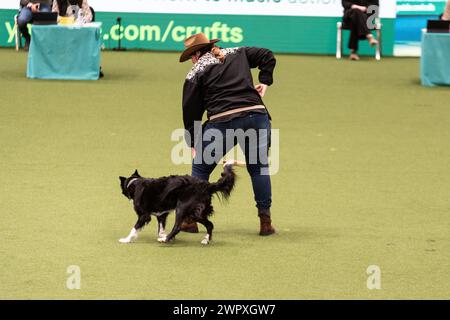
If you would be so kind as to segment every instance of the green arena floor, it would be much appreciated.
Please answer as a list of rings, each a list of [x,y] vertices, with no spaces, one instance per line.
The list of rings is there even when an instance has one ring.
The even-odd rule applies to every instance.
[[[174,165],[169,158],[174,144],[170,138],[172,131],[181,126],[181,88],[190,64],[179,64],[177,53],[131,52],[103,52],[101,61],[106,78],[95,82],[45,81],[26,79],[26,53],[0,49],[0,298],[100,299],[105,298],[170,299],[301,299],[305,298],[346,299],[450,298],[450,87],[424,88],[419,83],[419,59],[386,58],[379,62],[367,57],[358,62],[338,61],[332,57],[279,55],[274,84],[267,92],[265,101],[273,116],[273,127],[280,130],[280,170],[273,178],[273,218],[278,234],[265,238],[258,236],[258,222],[252,196],[250,181],[245,169],[237,168],[238,186],[227,205],[215,200],[215,235],[210,246],[201,246],[202,234],[180,234],[172,245],[156,243],[156,222],[146,227],[137,242],[127,245],[119,244],[118,239],[127,235],[135,220],[133,209],[120,192],[118,176],[131,174],[137,167],[142,175],[151,177],[190,173],[190,165]],[[81,290],[69,290],[66,286],[69,265],[78,265],[81,271]],[[373,264],[381,270],[381,289],[368,290],[366,269]],[[211,180],[219,178],[220,170],[216,170]]]

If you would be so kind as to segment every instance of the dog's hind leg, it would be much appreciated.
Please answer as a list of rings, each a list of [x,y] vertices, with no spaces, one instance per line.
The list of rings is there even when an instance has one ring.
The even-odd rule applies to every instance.
[[[202,220],[198,220],[198,222],[204,225],[207,230],[207,233],[204,238],[201,242],[201,244],[206,245],[212,240],[212,233],[214,226],[212,222],[207,219],[200,219]]]
[[[161,242],[165,241],[165,239],[167,236],[165,232],[166,222],[167,217],[169,213],[169,211],[166,211],[157,216],[158,224],[158,236],[157,240]]]
[[[138,233],[143,226],[149,222],[150,222],[151,218],[150,214],[142,214],[144,215],[140,215],[134,227],[130,232],[130,233],[127,237],[119,239],[119,242],[124,243],[129,243],[138,238]]]
[[[177,207],[176,212],[176,214],[174,226],[172,230],[167,237],[160,240],[159,238],[158,241],[160,242],[168,242],[172,240],[181,230],[181,226],[184,218],[185,216],[186,209],[184,208]]]

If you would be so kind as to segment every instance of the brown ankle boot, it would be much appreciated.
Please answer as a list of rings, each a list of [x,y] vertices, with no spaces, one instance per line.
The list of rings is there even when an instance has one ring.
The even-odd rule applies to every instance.
[[[183,222],[181,226],[181,231],[182,231],[190,233],[197,233],[199,232],[197,223],[192,219],[189,217],[187,217]]]
[[[271,235],[275,233],[275,229],[273,227],[271,223],[272,222],[270,216],[270,209],[259,209],[258,216],[259,214],[260,222],[260,231],[259,235],[262,236],[266,236]]]

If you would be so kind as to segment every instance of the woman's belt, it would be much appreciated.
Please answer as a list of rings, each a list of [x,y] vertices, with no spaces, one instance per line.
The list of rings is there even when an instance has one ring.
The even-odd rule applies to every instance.
[[[230,110],[213,115],[210,118],[209,116],[209,120],[213,120],[221,117],[226,116],[237,113],[250,110],[259,109],[265,109],[265,106],[263,105],[254,105],[256,106],[252,106],[242,107]]]

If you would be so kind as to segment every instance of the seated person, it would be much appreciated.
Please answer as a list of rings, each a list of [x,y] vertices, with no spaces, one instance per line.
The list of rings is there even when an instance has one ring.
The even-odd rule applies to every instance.
[[[81,9],[85,22],[88,23],[92,21],[92,13],[89,6],[87,2],[87,0],[54,0],[52,10],[53,12],[57,12],[59,16],[63,16],[72,17],[74,14],[74,10],[72,6],[74,5]]]
[[[368,7],[372,5],[379,5],[379,0],[342,0],[342,4],[344,8],[344,14],[343,21],[344,25],[349,26],[351,32],[348,46],[351,51],[350,58],[352,60],[359,60],[359,57],[357,53],[358,49],[358,44],[359,40],[363,40],[367,39],[371,46],[378,44],[378,40],[372,35],[367,23],[369,16],[367,13]]]
[[[24,49],[28,50],[31,38],[30,34],[27,27],[27,24],[32,22],[32,13],[37,12],[50,12],[52,0],[21,0],[20,5],[21,9],[18,15],[18,27],[21,33],[25,39],[25,44]]]

